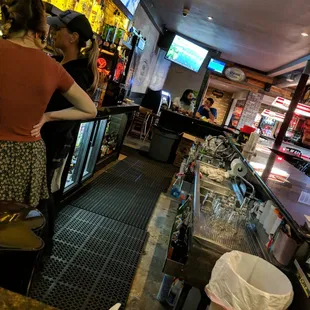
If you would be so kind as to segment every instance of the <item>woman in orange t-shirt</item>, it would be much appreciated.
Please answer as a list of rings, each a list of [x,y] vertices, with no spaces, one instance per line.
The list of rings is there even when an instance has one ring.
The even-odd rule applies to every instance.
[[[79,87],[61,65],[43,53],[41,49],[45,46],[46,28],[46,20],[44,6],[42,0],[0,0],[3,28],[3,37],[0,41],[0,185],[0,200],[21,202],[33,207],[37,206],[40,200],[47,199],[48,195],[46,180],[46,161],[45,146],[40,135],[41,128],[46,122],[61,120],[81,120],[95,117],[97,111],[89,96]],[[68,101],[72,102],[73,108],[59,111],[44,113],[51,97],[56,90],[60,91]]]

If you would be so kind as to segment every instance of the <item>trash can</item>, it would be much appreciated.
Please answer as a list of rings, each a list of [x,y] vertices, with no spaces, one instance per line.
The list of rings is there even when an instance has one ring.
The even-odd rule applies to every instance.
[[[237,251],[233,251],[223,255],[216,263],[212,273],[211,280],[205,289],[207,294],[212,301],[211,309],[218,310],[227,309],[232,310],[283,310],[288,309],[293,300],[293,290],[292,285],[287,276],[274,266],[266,261],[256,256]]]
[[[179,138],[179,134],[170,130],[157,126],[153,126],[152,138],[149,152],[149,156],[153,159],[163,162],[168,162],[171,152],[173,149],[174,144]]]

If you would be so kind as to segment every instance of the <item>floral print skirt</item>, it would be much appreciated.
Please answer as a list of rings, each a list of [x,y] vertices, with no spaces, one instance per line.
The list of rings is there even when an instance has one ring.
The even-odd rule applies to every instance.
[[[48,191],[46,173],[46,151],[44,142],[41,140],[34,142],[24,142],[0,141],[0,200],[13,201],[24,203],[31,207],[37,207],[40,201],[49,198]]]

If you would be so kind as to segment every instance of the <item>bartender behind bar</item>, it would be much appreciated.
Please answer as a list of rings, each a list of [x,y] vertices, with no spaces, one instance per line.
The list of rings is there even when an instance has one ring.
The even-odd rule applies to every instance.
[[[195,117],[199,119],[203,119],[205,118],[209,120],[209,122],[215,123],[217,116],[217,109],[211,107],[214,103],[214,100],[211,98],[206,98],[203,104],[201,105],[196,113]]]

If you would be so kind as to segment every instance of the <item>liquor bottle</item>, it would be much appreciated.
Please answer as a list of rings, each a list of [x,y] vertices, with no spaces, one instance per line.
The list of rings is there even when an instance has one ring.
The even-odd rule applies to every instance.
[[[77,1],[75,0],[69,0],[67,3],[67,9],[70,10],[74,10],[75,6]]]
[[[179,262],[185,257],[187,256],[188,248],[186,240],[186,233],[187,229],[186,225],[182,225],[180,229],[177,241],[172,241],[173,252],[171,258],[173,260]]]
[[[184,181],[188,182],[189,183],[193,183],[194,181],[195,175],[194,170],[195,164],[193,161],[189,166],[186,172],[185,171]]]
[[[172,187],[171,191],[171,195],[176,198],[179,198],[181,193],[181,188],[183,183],[181,178],[179,177],[178,176]]]
[[[182,214],[186,211],[190,209],[191,209],[191,202],[192,200],[191,195],[189,195],[183,204],[180,205],[177,211],[177,215]]]
[[[187,161],[187,157],[186,159],[185,156],[182,162],[179,170],[178,175],[184,175],[185,173]]]

